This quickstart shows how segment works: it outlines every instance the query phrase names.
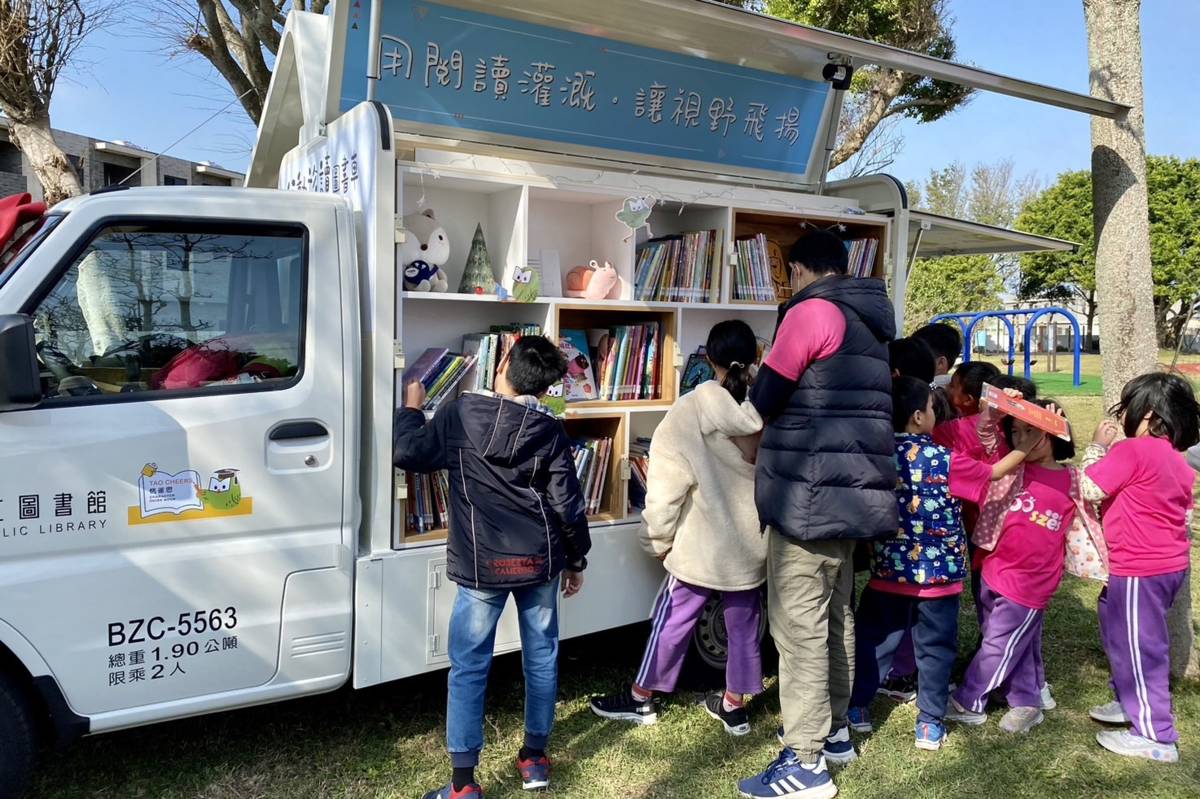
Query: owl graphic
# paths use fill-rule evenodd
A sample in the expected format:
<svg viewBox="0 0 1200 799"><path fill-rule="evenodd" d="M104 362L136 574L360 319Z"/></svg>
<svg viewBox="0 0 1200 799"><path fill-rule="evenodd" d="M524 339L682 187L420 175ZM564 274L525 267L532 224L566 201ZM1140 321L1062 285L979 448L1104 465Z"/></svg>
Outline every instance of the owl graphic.
<svg viewBox="0 0 1200 799"><path fill-rule="evenodd" d="M525 268L515 267L513 277L513 297L518 302L527 303L536 302L539 296L541 276L536 270Z"/></svg>
<svg viewBox="0 0 1200 799"><path fill-rule="evenodd" d="M206 509L217 510L230 510L238 506L242 499L242 490L237 475L239 470L226 468L215 471L210 478L207 490L200 485L196 486L198 498L204 503Z"/></svg>

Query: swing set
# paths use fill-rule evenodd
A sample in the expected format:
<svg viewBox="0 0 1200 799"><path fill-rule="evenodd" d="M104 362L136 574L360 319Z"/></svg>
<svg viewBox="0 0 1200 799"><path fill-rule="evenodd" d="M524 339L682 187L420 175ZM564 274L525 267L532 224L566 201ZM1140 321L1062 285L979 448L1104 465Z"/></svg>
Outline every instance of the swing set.
<svg viewBox="0 0 1200 799"><path fill-rule="evenodd" d="M1021 317L1027 317L1024 323L1024 378L1032 379L1032 337L1035 325L1040 319L1058 314L1066 318L1073 330L1073 386L1081 386L1081 367L1082 345L1081 329L1077 317L1068 309L1056 305L1044 308L943 314L934 317L930 323L954 321L962 330L964 339L963 352L963 362L972 361L973 334L977 325L985 319L999 319L1008 330L1008 357L1006 363L1009 375L1013 375L1016 358L1016 332L1014 321ZM1052 337L1050 347L1054 346Z"/></svg>

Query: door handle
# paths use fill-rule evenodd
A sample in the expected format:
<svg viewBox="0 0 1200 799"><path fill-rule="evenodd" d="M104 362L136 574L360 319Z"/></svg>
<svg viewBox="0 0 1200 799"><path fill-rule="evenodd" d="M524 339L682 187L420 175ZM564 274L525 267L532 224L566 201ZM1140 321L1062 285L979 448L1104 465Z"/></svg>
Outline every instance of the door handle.
<svg viewBox="0 0 1200 799"><path fill-rule="evenodd" d="M268 437L270 441L283 441L308 438L320 438L330 436L329 432L325 426L318 422L312 421L296 421L281 424L271 430Z"/></svg>

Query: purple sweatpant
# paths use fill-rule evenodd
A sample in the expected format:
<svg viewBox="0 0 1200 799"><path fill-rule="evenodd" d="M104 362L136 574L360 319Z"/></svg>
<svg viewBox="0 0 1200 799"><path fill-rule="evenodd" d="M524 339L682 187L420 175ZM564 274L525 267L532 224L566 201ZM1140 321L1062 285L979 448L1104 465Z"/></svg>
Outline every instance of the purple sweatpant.
<svg viewBox="0 0 1200 799"><path fill-rule="evenodd" d="M669 693L674 690L688 649L689 639L707 601L713 593L722 593L729 652L726 669L726 690L736 694L759 694L764 688L758 637L763 592L759 589L731 592L718 592L681 581L668 574L656 600L651 619L651 634L634 684L645 690Z"/></svg>
<svg viewBox="0 0 1200 799"><path fill-rule="evenodd" d="M984 617L982 645L969 666L961 686L954 694L955 701L969 710L985 712L988 696L995 691L1007 694L1008 704L1013 707L1041 707L1041 687L1043 680L1040 648L1044 611L1025 607L1002 596L982 582L980 596Z"/></svg>
<svg viewBox="0 0 1200 799"><path fill-rule="evenodd" d="M1134 730L1140 736L1163 743L1174 743L1179 737L1174 725L1169 685L1169 644L1167 614L1185 578L1186 571L1147 577L1111 576L1100 596L1098 609L1101 639L1110 663L1113 690L1126 715L1131 719Z"/></svg>

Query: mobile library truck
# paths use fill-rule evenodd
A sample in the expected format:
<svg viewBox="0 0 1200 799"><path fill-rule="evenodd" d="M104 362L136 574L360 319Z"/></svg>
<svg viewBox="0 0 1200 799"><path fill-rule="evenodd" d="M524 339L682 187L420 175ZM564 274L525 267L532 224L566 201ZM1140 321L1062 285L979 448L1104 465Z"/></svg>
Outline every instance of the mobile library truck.
<svg viewBox="0 0 1200 799"><path fill-rule="evenodd" d="M0 260L0 790L15 793L27 775L39 734L75 737L355 685L362 687L443 668L453 588L445 574L446 486L439 477L398 474L391 464L392 420L405 372L418 365L436 403L468 388L486 388L512 337L536 329L572 348L563 422L577 443L595 539L586 591L561 607L564 638L645 620L662 574L635 544L644 446L680 390L682 368L716 320L742 318L769 344L789 281L781 254L807 229L834 229L846 240L856 275L886 280L902 315L906 268L916 255L1065 248L1068 243L913 212L899 183L883 175L829 183L826 171L843 92L855 64L881 64L1088 113L1118 115L1119 105L697 0L539 0L427 3L410 0L346 0L324 15L289 15L245 189L151 188L104 192L64 202L47 212L14 200L0 207L8 236ZM723 630L712 614L697 630L698 650L714 664L723 658ZM519 647L515 618L504 618L495 646L501 652Z"/></svg>

